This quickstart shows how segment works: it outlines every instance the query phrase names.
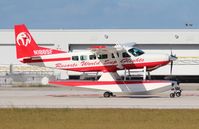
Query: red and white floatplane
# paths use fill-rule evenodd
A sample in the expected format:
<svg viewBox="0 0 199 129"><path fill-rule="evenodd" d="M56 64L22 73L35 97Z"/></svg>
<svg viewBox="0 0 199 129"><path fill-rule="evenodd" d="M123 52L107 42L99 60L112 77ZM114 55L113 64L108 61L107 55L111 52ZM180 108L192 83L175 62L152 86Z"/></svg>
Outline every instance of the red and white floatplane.
<svg viewBox="0 0 199 129"><path fill-rule="evenodd" d="M15 25L15 31L16 51L17 59L21 62L26 64L44 67L54 68L64 70L68 70L82 72L100 72L101 76L95 80L63 80L49 81L49 84L64 86L79 87L84 88L95 89L104 91L104 97L109 97L115 95L113 94L122 93L136 95L148 95L155 94L171 90L170 97L181 96L181 90L177 82L168 80L146 80L146 73L152 71L158 68L168 64L171 62L171 65L177 59L175 55L146 53L145 52L135 47L131 44L133 43L116 45L114 47L98 46L94 46L90 48L86 51L74 52L67 52L59 50L48 48L42 47L37 45L30 33L24 24L19 25ZM143 69L144 76L143 74L144 79L140 80L136 80L128 79L126 73L130 73L131 69ZM124 77L118 76L120 75L116 72L120 70L125 70L125 74Z"/></svg>

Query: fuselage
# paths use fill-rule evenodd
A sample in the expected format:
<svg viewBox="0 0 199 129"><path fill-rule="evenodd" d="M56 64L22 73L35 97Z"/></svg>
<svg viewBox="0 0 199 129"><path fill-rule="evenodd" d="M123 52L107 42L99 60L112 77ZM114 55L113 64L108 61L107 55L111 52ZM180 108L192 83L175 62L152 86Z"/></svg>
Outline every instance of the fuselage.
<svg viewBox="0 0 199 129"><path fill-rule="evenodd" d="M117 53L112 53L108 51L103 51L103 53L99 53L97 54L91 50L74 52L55 54L48 55L44 55L37 57L25 58L19 59L21 62L26 63L32 65L47 67L52 68L82 72L114 72L118 70L129 69L139 69L145 67L149 71L151 71L167 64L170 62L169 55L165 54L155 54L145 53L137 48L130 48L128 51L124 50L118 50ZM133 49L137 50L137 54L133 53Z"/></svg>

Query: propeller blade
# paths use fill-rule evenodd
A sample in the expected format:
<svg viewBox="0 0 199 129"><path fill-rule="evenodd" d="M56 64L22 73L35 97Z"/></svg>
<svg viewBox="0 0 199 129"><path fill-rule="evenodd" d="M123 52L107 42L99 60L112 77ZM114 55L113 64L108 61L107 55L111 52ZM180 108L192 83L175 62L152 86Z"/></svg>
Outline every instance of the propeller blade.
<svg viewBox="0 0 199 129"><path fill-rule="evenodd" d="M173 74L172 76L173 69L173 65L174 61L178 60L177 59L177 56L175 55L173 55L173 51L171 47L169 59L170 61L170 76L166 77L168 78L166 79L173 80Z"/></svg>
<svg viewBox="0 0 199 129"><path fill-rule="evenodd" d="M172 76L173 64L173 60L171 60L170 69L170 75Z"/></svg>

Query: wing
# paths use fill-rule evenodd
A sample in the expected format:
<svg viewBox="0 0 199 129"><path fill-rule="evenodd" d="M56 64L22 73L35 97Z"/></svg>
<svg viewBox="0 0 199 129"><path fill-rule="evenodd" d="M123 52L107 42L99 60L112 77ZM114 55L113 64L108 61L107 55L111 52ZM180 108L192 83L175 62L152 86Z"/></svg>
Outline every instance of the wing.
<svg viewBox="0 0 199 129"><path fill-rule="evenodd" d="M116 49L121 49L119 50L123 49L127 50L128 49L133 47L133 45L134 47L136 43L134 42L128 42L130 43L117 44L114 46Z"/></svg>

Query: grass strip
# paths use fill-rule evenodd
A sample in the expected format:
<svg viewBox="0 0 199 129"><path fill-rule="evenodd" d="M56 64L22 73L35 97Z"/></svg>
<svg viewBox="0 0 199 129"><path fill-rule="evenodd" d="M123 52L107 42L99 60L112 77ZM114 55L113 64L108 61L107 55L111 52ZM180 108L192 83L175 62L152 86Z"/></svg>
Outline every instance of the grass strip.
<svg viewBox="0 0 199 129"><path fill-rule="evenodd" d="M18 109L12 108L14 109L0 109L0 129L195 129L199 128L199 110L193 109L177 109L173 110L173 109L169 110L145 109Z"/></svg>

